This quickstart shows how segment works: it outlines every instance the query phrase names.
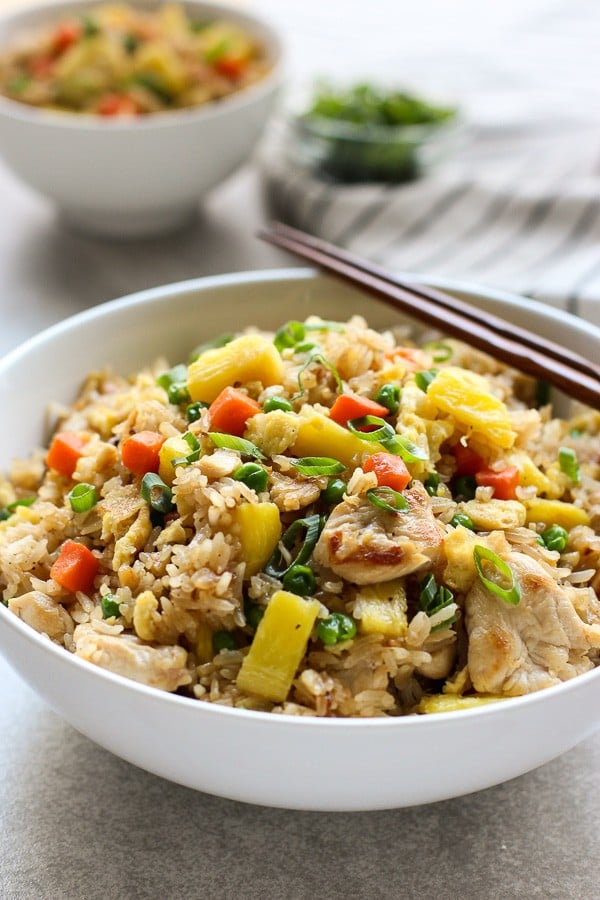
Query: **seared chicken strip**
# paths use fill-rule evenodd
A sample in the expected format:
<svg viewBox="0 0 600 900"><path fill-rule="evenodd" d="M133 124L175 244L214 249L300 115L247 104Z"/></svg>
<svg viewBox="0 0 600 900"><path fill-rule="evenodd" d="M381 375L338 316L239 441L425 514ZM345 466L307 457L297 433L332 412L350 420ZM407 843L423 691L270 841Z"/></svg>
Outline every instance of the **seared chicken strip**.
<svg viewBox="0 0 600 900"><path fill-rule="evenodd" d="M420 482L414 482L413 487L402 492L411 507L408 512L395 514L377 508L365 497L348 499L337 505L332 512L321 535L314 552L315 562L331 569L338 575L355 584L372 584L405 576L437 561L444 532L433 516L430 506L429 497Z"/></svg>
<svg viewBox="0 0 600 900"><path fill-rule="evenodd" d="M141 642L137 637L128 634L110 635L97 632L91 624L82 624L75 629L74 638L76 655L112 672L153 687L174 692L179 686L189 683L191 679L186 667L187 653L185 649L179 646L155 646Z"/></svg>
<svg viewBox="0 0 600 900"><path fill-rule="evenodd" d="M583 622L574 605L575 589L568 585L561 585L535 560L524 554L512 552L507 559L521 590L521 600L517 606L511 606L492 594L478 581L466 596L465 617L469 637L468 668L475 690L484 693L504 694L514 696L526 694L567 680L594 667L588 655L591 648L600 648L600 625Z"/></svg>
<svg viewBox="0 0 600 900"><path fill-rule="evenodd" d="M73 633L74 624L70 615L62 605L41 591L34 590L8 601L9 609L26 623L37 631L48 635L52 640L62 642L64 635Z"/></svg>

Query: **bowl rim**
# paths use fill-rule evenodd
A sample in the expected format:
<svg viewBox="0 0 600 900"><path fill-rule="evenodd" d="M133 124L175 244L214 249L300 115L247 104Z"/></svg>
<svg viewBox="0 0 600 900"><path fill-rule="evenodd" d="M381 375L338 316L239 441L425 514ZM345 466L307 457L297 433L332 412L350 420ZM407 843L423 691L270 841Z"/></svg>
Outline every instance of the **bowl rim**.
<svg viewBox="0 0 600 900"><path fill-rule="evenodd" d="M178 0L183 5L231 16L234 20L254 26L264 34L272 57L270 69L257 81L220 99L203 105L162 111L130 119L123 117L107 118L92 114L63 111L31 106L0 94L0 116L43 127L48 126L86 132L135 132L180 125L193 125L199 121L216 119L267 95L278 88L285 79L286 45L281 33L267 20L251 10L235 5L228 0ZM47 0L0 13L0 29L13 24L26 31L29 19L43 13L50 24L61 10L100 6L104 0ZM166 0L125 0L132 7L155 8L166 4Z"/></svg>
<svg viewBox="0 0 600 900"><path fill-rule="evenodd" d="M402 729L419 727L423 730L444 726L450 719L457 722L465 718L504 715L509 711L549 701L554 697L578 691L580 686L600 679L600 666L566 681L539 691L475 708L418 716L347 718L327 718L276 713L227 707L157 689L109 671L77 657L34 630L0 603L0 629L5 624L59 662L80 667L91 677L98 677L157 703L178 704L182 710L199 710L199 714L241 717L256 722L270 723L270 727L307 727L343 729ZM208 292L212 289L234 285L281 281L308 280L330 277L316 269L307 267L242 271L195 278L153 287L102 303L73 315L46 328L22 343L0 359L0 376L22 357L34 352L36 348L86 323L112 315L126 309L197 291ZM420 273L402 272L402 276L413 282L499 301L509 308L521 307L524 302L539 315L559 324L566 324L595 338L600 343L600 328L564 311L507 291L484 287L475 282L426 276Z"/></svg>

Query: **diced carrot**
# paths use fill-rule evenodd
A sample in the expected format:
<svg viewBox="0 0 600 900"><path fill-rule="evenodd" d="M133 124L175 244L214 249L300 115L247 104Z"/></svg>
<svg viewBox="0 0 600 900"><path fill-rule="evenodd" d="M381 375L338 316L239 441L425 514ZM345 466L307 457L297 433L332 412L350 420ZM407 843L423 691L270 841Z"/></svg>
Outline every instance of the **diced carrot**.
<svg viewBox="0 0 600 900"><path fill-rule="evenodd" d="M348 421L368 415L384 418L389 415L389 410L380 404L366 397L348 393L339 395L330 410L330 418L338 424L343 426L347 426Z"/></svg>
<svg viewBox="0 0 600 900"><path fill-rule="evenodd" d="M486 468L486 464L482 457L468 446L466 446L459 442L451 448L451 452L454 456L456 461L456 475L460 476L469 475L474 475L479 471Z"/></svg>
<svg viewBox="0 0 600 900"><path fill-rule="evenodd" d="M491 486L494 490L494 498L502 500L511 500L516 499L516 488L520 482L520 473L517 467L513 466L510 466L498 472L488 468L479 471L475 473L476 482L478 486Z"/></svg>
<svg viewBox="0 0 600 900"><path fill-rule="evenodd" d="M139 114L140 109L136 101L132 98L124 94L120 94L111 92L106 94L100 99L98 107L98 113L103 116L107 117L126 116L135 116Z"/></svg>
<svg viewBox="0 0 600 900"><path fill-rule="evenodd" d="M165 439L161 434L149 430L145 430L132 435L123 441L121 447L121 457L123 464L134 474L142 476L149 472L158 473L160 462L159 453Z"/></svg>
<svg viewBox="0 0 600 900"><path fill-rule="evenodd" d="M68 539L62 546L59 555L50 570L50 577L59 585L72 593L81 592L89 594L92 589L94 580L99 568L99 562L92 552L84 545Z"/></svg>
<svg viewBox="0 0 600 900"><path fill-rule="evenodd" d="M398 491L404 490L410 481L411 476L403 460L399 456L389 453L383 452L379 452L367 457L363 465L364 472L374 472L377 478L378 486L386 486Z"/></svg>
<svg viewBox="0 0 600 900"><path fill-rule="evenodd" d="M210 426L212 430L223 432L236 436L242 436L245 430L247 421L261 410L261 405L241 391L230 387L225 387L212 403L209 408Z"/></svg>
<svg viewBox="0 0 600 900"><path fill-rule="evenodd" d="M404 363L406 363L410 369L426 369L431 367L432 363L431 357L424 351L419 348L405 347L398 346L384 353L384 357L389 360L393 361L398 358L402 359Z"/></svg>
<svg viewBox="0 0 600 900"><path fill-rule="evenodd" d="M51 443L46 458L46 463L49 468L67 477L72 477L78 461L83 454L83 449L89 440L88 436L66 431L57 433Z"/></svg>
<svg viewBox="0 0 600 900"><path fill-rule="evenodd" d="M236 80L240 78L247 66L247 59L238 57L231 57L223 56L215 62L215 67L219 73L231 79Z"/></svg>
<svg viewBox="0 0 600 900"><path fill-rule="evenodd" d="M76 22L71 21L67 21L58 25L54 33L52 43L54 51L57 55L61 54L81 38L83 31L81 25Z"/></svg>

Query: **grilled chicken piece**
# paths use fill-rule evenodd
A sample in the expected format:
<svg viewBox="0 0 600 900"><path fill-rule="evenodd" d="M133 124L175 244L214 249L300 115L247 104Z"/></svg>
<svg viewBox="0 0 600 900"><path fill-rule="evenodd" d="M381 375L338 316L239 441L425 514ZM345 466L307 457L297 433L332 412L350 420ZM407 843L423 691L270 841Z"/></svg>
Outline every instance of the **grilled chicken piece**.
<svg viewBox="0 0 600 900"><path fill-rule="evenodd" d="M330 516L314 551L314 558L317 563L327 567L346 580L356 584L378 583L405 576L437 561L444 532L433 516L428 495L420 483L415 481L413 487L403 492L411 508L407 513L394 514L377 508L365 497L352 497L336 506Z"/></svg>
<svg viewBox="0 0 600 900"><path fill-rule="evenodd" d="M480 692L514 696L526 694L565 681L593 667L588 651L600 646L600 626L587 624L578 615L573 602L576 590L570 586L558 584L539 562L524 554L513 552L506 558L521 588L521 600L517 606L510 606L492 594L479 582L475 583L466 597L465 618L469 638L468 667L474 688Z"/></svg>
<svg viewBox="0 0 600 900"><path fill-rule="evenodd" d="M52 640L61 642L66 634L72 634L74 627L73 619L64 607L42 592L35 590L9 600L8 605L10 610L36 631L48 635Z"/></svg>
<svg viewBox="0 0 600 900"><path fill-rule="evenodd" d="M156 646L144 643L132 635L109 635L97 632L91 624L81 624L75 629L74 638L76 655L112 672L153 687L172 692L182 685L188 684L191 679L186 667L187 653L185 649L179 646Z"/></svg>

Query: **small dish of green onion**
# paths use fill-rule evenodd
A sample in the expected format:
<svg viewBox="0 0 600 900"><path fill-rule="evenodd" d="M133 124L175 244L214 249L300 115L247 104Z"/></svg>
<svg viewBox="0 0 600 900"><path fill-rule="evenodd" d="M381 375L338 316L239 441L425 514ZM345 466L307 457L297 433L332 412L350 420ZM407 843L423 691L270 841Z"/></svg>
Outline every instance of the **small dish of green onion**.
<svg viewBox="0 0 600 900"><path fill-rule="evenodd" d="M457 133L457 108L452 106L435 104L423 98L402 90L384 90L369 84L359 84L343 90L322 85L316 88L307 109L296 117L294 124L295 152L298 161L328 178L345 183L372 181L398 183L414 180L448 149Z"/></svg>

